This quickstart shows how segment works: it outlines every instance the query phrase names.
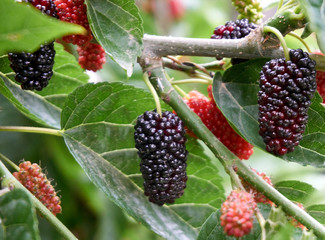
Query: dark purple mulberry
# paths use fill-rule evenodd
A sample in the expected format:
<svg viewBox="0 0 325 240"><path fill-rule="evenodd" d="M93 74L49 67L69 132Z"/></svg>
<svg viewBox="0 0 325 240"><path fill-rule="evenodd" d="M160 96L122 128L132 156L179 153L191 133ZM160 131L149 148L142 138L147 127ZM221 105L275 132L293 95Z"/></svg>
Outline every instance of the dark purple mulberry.
<svg viewBox="0 0 325 240"><path fill-rule="evenodd" d="M175 199L183 195L187 180L186 169L187 152L185 146L186 140L184 127L183 123L178 116L168 111L163 112L161 117L156 111L148 111L138 117L135 127L135 146L138 150L138 154L141 159L140 168L144 181L144 194L149 197L149 201L162 206L165 203L173 203Z"/></svg>
<svg viewBox="0 0 325 240"><path fill-rule="evenodd" d="M21 84L22 89L27 90L41 90L48 85L48 82L51 78L53 74L52 67L53 69L55 52L53 41L52 43L43 45L40 46L39 50L33 53L26 53L24 52L16 54L17 53L9 53L8 57L11 62L11 68L16 72L15 80Z"/></svg>
<svg viewBox="0 0 325 240"><path fill-rule="evenodd" d="M211 35L211 39L238 39L246 37L251 31L257 27L254 23L250 23L247 19L240 19L242 20L230 21L226 22L226 23L227 24L216 27L212 36ZM246 59L234 58L232 58L231 61L232 65L233 65L241 63L248 61Z"/></svg>
<svg viewBox="0 0 325 240"><path fill-rule="evenodd" d="M300 49L296 50L290 50L290 60L287 62L284 58L271 60L264 65L260 75L260 90L258 94L260 134L265 142L267 151L277 155L283 155L294 150L294 146L298 146L307 123L308 117L308 109L310 105L316 89L316 82L315 78L316 74L315 65L315 61L309 58L308 53L304 52Z"/></svg>
<svg viewBox="0 0 325 240"><path fill-rule="evenodd" d="M243 38L248 35L251 31L252 30L256 28L256 25L252 23L249 23L248 19L240 19L242 20L230 21L226 22L226 24L224 25L219 26L215 28L214 33L211 37L211 39L238 39Z"/></svg>
<svg viewBox="0 0 325 240"><path fill-rule="evenodd" d="M53 74L52 68L53 69L55 53L54 46L53 42L41 45L39 49L36 52L30 53L23 52L19 53L9 53L8 57L11 63L11 67L14 71L16 73L15 80L21 84L22 89L27 90L36 90L40 91L49 84L47 83L51 78ZM28 2L30 3L45 14L57 18L57 14L53 0L23 0L24 2Z"/></svg>

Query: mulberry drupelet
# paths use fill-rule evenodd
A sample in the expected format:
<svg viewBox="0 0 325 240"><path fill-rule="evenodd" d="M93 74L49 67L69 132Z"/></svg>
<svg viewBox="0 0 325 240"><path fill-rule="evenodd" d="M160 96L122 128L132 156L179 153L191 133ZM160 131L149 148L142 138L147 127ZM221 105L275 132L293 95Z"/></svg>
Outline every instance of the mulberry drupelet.
<svg viewBox="0 0 325 240"><path fill-rule="evenodd" d="M290 60L287 62L284 58L271 60L264 65L260 75L260 90L258 94L259 114L259 122L260 128L259 132L263 139L266 145L266 150L276 155L283 155L288 152L292 152L299 143L302 138L302 134L305 130L308 118L308 109L310 105L316 89L316 82L315 77L316 73L315 66L315 61L309 58L308 53L304 52L300 49L296 50L290 50Z"/></svg>
<svg viewBox="0 0 325 240"><path fill-rule="evenodd" d="M187 180L186 169L187 152L185 146L186 141L183 123L178 116L168 111L163 112L161 117L156 111L148 111L138 117L135 127L135 146L138 150L138 154L141 159L140 168L144 181L144 194L149 197L149 201L162 206L165 203L173 203L176 199L183 195Z"/></svg>

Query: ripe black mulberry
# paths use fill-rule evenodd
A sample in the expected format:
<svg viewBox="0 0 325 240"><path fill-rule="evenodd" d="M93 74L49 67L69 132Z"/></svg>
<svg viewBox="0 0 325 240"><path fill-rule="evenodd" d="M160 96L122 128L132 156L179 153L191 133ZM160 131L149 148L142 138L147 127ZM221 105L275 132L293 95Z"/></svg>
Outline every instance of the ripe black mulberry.
<svg viewBox="0 0 325 240"><path fill-rule="evenodd" d="M22 89L27 90L36 90L40 91L49 84L47 83L51 78L53 74L53 69L55 53L54 46L53 42L42 44L36 52L30 53L25 52L15 53L9 53L8 57L11 63L10 65L16 74L15 80L21 84ZM52 0L24 0L24 2L28 2L30 3L45 14L57 18L57 15L54 3Z"/></svg>
<svg viewBox="0 0 325 240"><path fill-rule="evenodd" d="M161 117L156 111L148 111L138 117L135 127L135 146L138 150L138 154L141 159L140 168L144 181L144 192L147 197L148 195L150 201L161 206L165 203L173 203L176 199L183 195L187 180L186 169L186 162L188 153L185 146L186 140L184 127L183 123L178 116L168 111L163 112Z"/></svg>
<svg viewBox="0 0 325 240"><path fill-rule="evenodd" d="M211 38L212 39L238 39L243 38L248 35L251 31L257 27L255 24L249 22L248 19L240 19L242 20L230 21L226 22L226 23L227 24L216 27Z"/></svg>
<svg viewBox="0 0 325 240"><path fill-rule="evenodd" d="M257 27L254 23L250 23L246 18L238 20L225 22L227 24L216 27L211 38L212 39L238 39L246 37L252 30L257 28ZM246 59L234 58L232 58L231 61L232 65L233 65L241 63L248 61Z"/></svg>
<svg viewBox="0 0 325 240"><path fill-rule="evenodd" d="M316 89L316 82L315 78L316 74L315 65L315 61L309 58L308 53L304 52L300 49L296 50L290 50L290 60L286 61L284 58L271 60L264 65L260 75L260 90L258 94L259 112L259 120L260 128L259 132L263 139L266 145L266 150L276 155L283 155L294 150L295 146L297 146L302 138L302 134L305 130L308 118L307 112Z"/></svg>

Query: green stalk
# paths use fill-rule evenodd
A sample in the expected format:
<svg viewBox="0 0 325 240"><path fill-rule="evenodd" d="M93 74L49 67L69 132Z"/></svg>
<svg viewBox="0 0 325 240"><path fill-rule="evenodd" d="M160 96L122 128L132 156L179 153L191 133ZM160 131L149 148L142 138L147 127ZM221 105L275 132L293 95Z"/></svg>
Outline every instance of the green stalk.
<svg viewBox="0 0 325 240"><path fill-rule="evenodd" d="M148 73L145 72L143 75L143 78L153 97L155 102L156 106L157 113L161 116L162 116L161 103L160 105L159 95L158 97L157 93L154 88L150 82L148 77Z"/></svg>
<svg viewBox="0 0 325 240"><path fill-rule="evenodd" d="M15 132L19 132L34 133L45 134L58 136L62 136L62 132L61 130L46 128L34 127L16 126L0 126L0 132L2 131Z"/></svg>
<svg viewBox="0 0 325 240"><path fill-rule="evenodd" d="M266 33L268 33L269 32L274 34L279 40L284 52L285 58L287 61L290 60L289 51L284 38L280 31L277 29L273 27L268 26L264 26L263 28L263 32Z"/></svg>
<svg viewBox="0 0 325 240"><path fill-rule="evenodd" d="M175 90L177 90L179 94L183 97L187 97L188 94L178 86L176 85L174 85Z"/></svg>
<svg viewBox="0 0 325 240"><path fill-rule="evenodd" d="M202 122L198 116L188 108L188 107L182 100L182 99L173 88L165 76L162 67L158 67L155 64L156 67L150 69L150 77L149 79L160 97L176 111L178 115L183 120L185 125L200 139L206 144L223 165L227 173L229 173L229 169L233 166L237 166L237 173L276 204L283 207L286 213L294 217L309 229L313 229L318 236L323 239L325 238L325 229L323 225L318 222L307 213L282 195L274 188L267 183L232 153L218 140ZM146 70L146 65L142 67Z"/></svg>
<svg viewBox="0 0 325 240"><path fill-rule="evenodd" d="M310 48L306 42L306 41L303 40L299 35L294 32L291 32L287 34L299 40L305 47L310 54L312 52Z"/></svg>
<svg viewBox="0 0 325 240"><path fill-rule="evenodd" d="M62 236L65 239L71 240L75 240L77 239L62 222L58 219L32 194L12 175L1 161L0 162L0 175L3 177L2 186L11 188L12 187L19 188L23 190L26 194L28 194L32 201L36 209L40 212L42 216L50 222L57 230ZM0 156L1 157L4 155Z"/></svg>
<svg viewBox="0 0 325 240"><path fill-rule="evenodd" d="M203 79L191 78L192 79L177 80L171 81L172 86L173 85L186 84L191 83L195 83L208 84L208 85L212 84L212 79L208 80Z"/></svg>
<svg viewBox="0 0 325 240"><path fill-rule="evenodd" d="M13 168L16 170L14 171L19 171L20 169L18 166L5 156L4 155L0 153L0 159L2 159L4 161Z"/></svg>
<svg viewBox="0 0 325 240"><path fill-rule="evenodd" d="M283 4L284 0L280 0L278 5L277 12L280 10Z"/></svg>

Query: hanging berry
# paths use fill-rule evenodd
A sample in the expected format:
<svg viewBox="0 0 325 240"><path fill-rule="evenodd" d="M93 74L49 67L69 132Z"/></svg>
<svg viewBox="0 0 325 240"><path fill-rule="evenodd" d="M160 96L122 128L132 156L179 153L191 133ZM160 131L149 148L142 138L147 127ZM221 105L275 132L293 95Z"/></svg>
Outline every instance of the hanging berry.
<svg viewBox="0 0 325 240"><path fill-rule="evenodd" d="M200 93L196 91L192 91L187 95L189 96L184 98L184 101L191 109L194 112L200 117L202 121L211 132L231 151L241 159L249 159L253 152L253 145L250 144L234 131L222 113L216 105L212 95L212 86L208 86L208 91L210 99ZM194 133L189 132L190 135L194 136Z"/></svg>
<svg viewBox="0 0 325 240"><path fill-rule="evenodd" d="M19 171L13 173L13 176L25 187L38 199L55 215L58 213L61 213L60 199L57 195L53 187L40 167L40 166L35 163L31 164L29 161L25 161L19 164Z"/></svg>
<svg viewBox="0 0 325 240"><path fill-rule="evenodd" d="M148 111L139 116L136 123L134 136L135 140L135 146L138 150L138 154L141 159L140 168L144 181L144 194L149 197L149 201L162 206L165 203L173 203L175 200L183 195L187 180L186 169L187 152L185 146L186 138L183 123L178 116L168 111L163 112L161 117L157 112L152 111Z"/></svg>
<svg viewBox="0 0 325 240"><path fill-rule="evenodd" d="M77 50L79 55L79 65L84 69L95 71L102 69L103 65L106 61L105 54L105 50L98 44L93 43L89 43L87 44L82 46L78 46Z"/></svg>
<svg viewBox="0 0 325 240"><path fill-rule="evenodd" d="M239 190L233 190L222 205L221 208L221 214L220 221L225 233L229 236L233 236L237 238L243 237L245 235L249 234L249 233L253 227L254 216L257 206L252 195L247 192Z"/></svg>
<svg viewBox="0 0 325 240"><path fill-rule="evenodd" d="M284 58L271 60L265 64L260 74L260 90L258 94L259 114L260 134L265 142L267 151L277 155L283 155L294 150L295 146L299 145L302 135L305 130L308 119L308 109L310 105L316 89L316 85L315 76L316 76L315 63L312 59L310 59L308 53L304 52L300 49L296 50L290 50L290 61L286 61Z"/></svg>
<svg viewBox="0 0 325 240"><path fill-rule="evenodd" d="M25 90L34 90L41 91L45 87L46 87L53 74L53 69L55 53L54 46L53 42L41 45L39 49L32 53L25 52L15 53L9 53L8 58L11 63L10 66L16 74L14 79L21 84L21 88ZM29 2L38 9L44 13L48 15L53 17L57 17L55 6L52 0L24 0L24 2Z"/></svg>
<svg viewBox="0 0 325 240"><path fill-rule="evenodd" d="M242 20L230 21L226 22L226 23L227 24L216 27L211 38L212 39L238 39L243 38L248 35L251 31L252 30L256 28L255 24L249 22L248 19L240 19Z"/></svg>
<svg viewBox="0 0 325 240"><path fill-rule="evenodd" d="M317 86L317 90L323 99L323 103L325 103L325 72L323 71L316 71L316 78ZM319 51L314 51L316 52L312 52L319 55L324 55L323 53Z"/></svg>
<svg viewBox="0 0 325 240"><path fill-rule="evenodd" d="M71 23L80 25L86 29L88 34L84 35L71 35L63 37L63 40L67 42L67 43L71 43L80 46L88 44L93 38L91 32L87 16L87 7L84 2L84 0L54 0L57 9L57 13L60 20Z"/></svg>

